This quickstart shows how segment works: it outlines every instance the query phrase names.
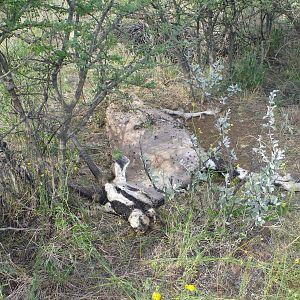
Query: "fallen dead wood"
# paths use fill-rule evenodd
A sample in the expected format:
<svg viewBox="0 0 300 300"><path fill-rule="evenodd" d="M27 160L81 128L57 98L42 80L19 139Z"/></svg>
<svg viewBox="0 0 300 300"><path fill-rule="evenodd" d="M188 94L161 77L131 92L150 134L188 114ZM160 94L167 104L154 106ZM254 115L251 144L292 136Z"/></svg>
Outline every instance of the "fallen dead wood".
<svg viewBox="0 0 300 300"><path fill-rule="evenodd" d="M219 109L205 110L207 111L198 112L194 112L186 113L182 111L178 111L167 109L161 108L162 111L170 115L173 115L181 117L185 119L186 120L196 117L201 117L206 115L207 116L216 116L220 111Z"/></svg>
<svg viewBox="0 0 300 300"><path fill-rule="evenodd" d="M296 179L295 179L289 174L285 174L284 176L277 174L272 178L272 180L274 185L283 189L284 190L291 192L300 192L300 181ZM235 169L236 174L238 174L235 176L241 180L246 180L250 177L254 177L254 178L260 174L257 173L248 171L240 167Z"/></svg>
<svg viewBox="0 0 300 300"><path fill-rule="evenodd" d="M240 179L241 185L257 173L238 167L228 171L228 163L221 158L211 157L200 145L196 146L192 142L190 133L176 120L169 115L176 115L187 119L204 115L216 115L219 111L213 110L191 113L187 113L165 109L159 110L148 106L137 98L130 108L125 110L118 105L112 104L108 107L106 117L107 131L112 147L122 152L122 156L117 159L114 164L114 171L115 177L111 182L104 179L101 171L74 136L72 140L79 152L81 157L87 164L97 182L97 190L90 190L75 185L71 187L83 196L92 199L99 199L99 203L103 205L107 211L123 217L135 229L144 231L155 217L155 209L164 204L165 191L172 189L176 190L185 188L192 183L192 174L197 171L206 172L213 170L223 175L230 172L230 176ZM291 178L277 175L273 180L273 184L288 190L300 191L300 184Z"/></svg>
<svg viewBox="0 0 300 300"><path fill-rule="evenodd" d="M0 228L0 231L39 231L43 229L39 228L19 228L8 226L10 227Z"/></svg>
<svg viewBox="0 0 300 300"><path fill-rule="evenodd" d="M151 219L155 220L156 216L155 208L157 208L164 204L164 193L159 192L152 188L148 188L144 186L131 183L126 181L126 170L131 161L125 156L116 160L114 166L115 179L111 182L107 182L104 187L100 187L96 189L92 190L70 183L69 185L72 189L83 196L97 201L105 207L106 211L123 217L130 223L131 227L137 230L144 231L150 226ZM273 179L274 184L286 190L296 192L300 192L300 181L294 180L289 174L284 176L277 175ZM212 170L222 174L228 173L225 160L209 157L202 165L201 171L206 172ZM232 176L241 180L244 184L250 176L256 176L258 173L248 171L239 167L232 169ZM89 156L81 146L80 148L82 153L81 157L85 159L88 157L89 165L94 164ZM77 140L77 145L79 145Z"/></svg>

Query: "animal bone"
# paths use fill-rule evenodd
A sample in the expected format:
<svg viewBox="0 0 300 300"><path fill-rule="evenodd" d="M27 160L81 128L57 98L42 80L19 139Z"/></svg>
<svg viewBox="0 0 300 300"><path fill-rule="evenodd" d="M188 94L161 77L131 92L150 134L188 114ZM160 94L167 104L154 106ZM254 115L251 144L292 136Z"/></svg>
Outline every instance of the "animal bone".
<svg viewBox="0 0 300 300"><path fill-rule="evenodd" d="M220 111L219 109L215 109L203 111L201 112L187 113L180 111L176 111L168 109L165 109L161 108L162 111L170 115L175 115L183 118L186 120L190 119L194 117L200 117L200 118L205 115L209 115L216 116Z"/></svg>
<svg viewBox="0 0 300 300"><path fill-rule="evenodd" d="M296 192L300 192L300 182L299 180L295 180L290 174L287 174L283 176L276 174L273 179L274 185L278 186L287 191ZM227 173L227 172L224 168L225 162L221 159L217 159L213 157L208 159L204 162L203 172L204 171L209 169L223 173ZM250 177L248 176L252 176L254 177L258 175L258 173L252 172L249 171L240 167L236 167L233 171L233 176L236 177L241 180L245 180Z"/></svg>

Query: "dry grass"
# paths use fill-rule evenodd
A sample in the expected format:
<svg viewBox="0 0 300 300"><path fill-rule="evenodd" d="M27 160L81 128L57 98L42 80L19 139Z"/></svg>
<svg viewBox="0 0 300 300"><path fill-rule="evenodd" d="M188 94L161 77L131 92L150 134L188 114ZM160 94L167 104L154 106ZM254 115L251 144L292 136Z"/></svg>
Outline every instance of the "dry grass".
<svg viewBox="0 0 300 300"><path fill-rule="evenodd" d="M137 235L129 227L125 221L99 211L96 205L84 206L58 211L55 216L55 226L41 222L36 231L8 232L1 237L1 272L2 294L10 295L8 299L148 299L157 287L165 299L297 299L300 277L299 258L300 242L299 237L300 221L297 215L300 206L289 206L285 215L278 223L270 223L262 228L251 229L250 224L237 220L228 224L222 213L216 210L215 200L205 192L206 186L197 186L198 191L186 193L167 203L159 212L165 223L156 225L144 235ZM183 289L185 283L193 283L197 288L197 292L191 293ZM205 202L205 209L200 208Z"/></svg>
<svg viewBox="0 0 300 300"><path fill-rule="evenodd" d="M28 205L24 207L28 214L23 216L23 231L6 230L0 232L0 298L7 299L94 299L149 300L154 290L159 290L163 300L206 299L300 299L300 242L299 195L287 196L276 220L268 223L263 227L253 227L251 222L245 220L242 213L228 222L224 212L219 209L213 183L195 184L193 189L170 200L158 211L163 222L156 223L145 235L135 234L124 220L104 213L97 203L89 203L73 194L65 195L64 203L54 206L50 211L34 209ZM253 139L248 139L262 132L257 125L264 113L265 97L260 90L246 93L231 103L234 127L232 131L233 144L241 156L241 163L248 163ZM160 80L155 90L136 88L129 91L154 105L177 109L190 110L192 106L186 91L186 85L171 81L177 77L176 70L158 70ZM103 124L104 109L100 108L89 125L89 129L81 137L87 148L99 165L108 171L111 159L111 152ZM300 121L294 109L286 109L277 116L286 123L280 132L280 139L288 150L287 158L290 168L299 175L299 169L292 166L297 164L299 137L298 132L285 132L289 126L299 130ZM187 125L192 129L201 129L200 142L207 146L218 138L213 130L214 120L210 118ZM72 169L72 176L79 178L81 183L92 184L92 179L83 165L78 170ZM192 293L183 287L188 283L195 285L197 290Z"/></svg>

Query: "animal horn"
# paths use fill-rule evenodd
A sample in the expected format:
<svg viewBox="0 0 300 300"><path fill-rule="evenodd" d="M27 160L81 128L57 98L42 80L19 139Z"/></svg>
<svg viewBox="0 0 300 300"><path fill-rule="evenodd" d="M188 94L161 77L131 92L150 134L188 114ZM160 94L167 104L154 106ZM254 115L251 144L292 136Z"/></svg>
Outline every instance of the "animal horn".
<svg viewBox="0 0 300 300"><path fill-rule="evenodd" d="M130 163L130 161L127 157L123 155L122 157L115 160L114 169L115 177L114 182L117 183L126 183L126 172L127 168Z"/></svg>
<svg viewBox="0 0 300 300"><path fill-rule="evenodd" d="M102 186L104 185L104 180L102 171L100 169L94 162L90 156L86 151L80 144L75 136L72 136L71 139L73 143L79 152L81 158L85 161L98 183Z"/></svg>

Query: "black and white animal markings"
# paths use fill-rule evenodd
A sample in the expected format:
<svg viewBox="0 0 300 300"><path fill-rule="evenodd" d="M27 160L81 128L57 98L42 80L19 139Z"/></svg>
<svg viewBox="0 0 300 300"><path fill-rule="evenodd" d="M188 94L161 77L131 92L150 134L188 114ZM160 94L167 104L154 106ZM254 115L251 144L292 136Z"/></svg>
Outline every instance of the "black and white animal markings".
<svg viewBox="0 0 300 300"><path fill-rule="evenodd" d="M156 214L154 208L162 205L164 201L164 195L157 191L138 185L133 184L126 181L126 170L130 162L130 161L125 155L121 158L116 160L114 166L115 179L111 182L105 184L105 189L108 201L105 205L106 211L111 212L124 217L128 220L132 228L139 230L144 230L148 228L151 218L155 220Z"/></svg>

